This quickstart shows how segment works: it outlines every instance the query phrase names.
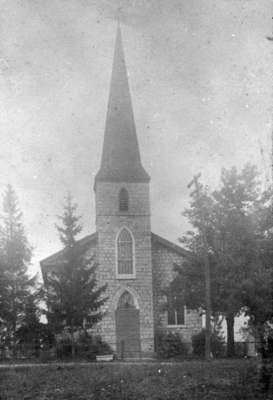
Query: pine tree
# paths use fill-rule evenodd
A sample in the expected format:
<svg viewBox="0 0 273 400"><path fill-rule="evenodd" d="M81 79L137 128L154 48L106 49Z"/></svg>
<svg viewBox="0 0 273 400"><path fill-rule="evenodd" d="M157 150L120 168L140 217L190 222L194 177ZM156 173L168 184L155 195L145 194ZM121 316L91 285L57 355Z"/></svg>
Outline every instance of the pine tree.
<svg viewBox="0 0 273 400"><path fill-rule="evenodd" d="M41 298L36 291L28 296L24 305L24 315L21 322L20 327L16 330L15 335L16 339L20 344L25 345L31 345L32 349L35 350L36 356L40 355L39 354L40 346L44 344L50 344L54 342L54 336L50 329L48 325L41 322L41 318L42 312L40 305Z"/></svg>
<svg viewBox="0 0 273 400"><path fill-rule="evenodd" d="M93 257L89 257L86 253L86 249L82 249L82 247L77 245L76 236L81 232L82 228L79 222L80 218L76 215L77 205L73 203L71 196L68 195L65 200L63 215L59 217L62 225L56 225L59 234L60 240L64 246L62 260L53 268L51 273L47 275L46 281L47 291L47 303L48 309L47 316L49 324L54 327L55 332L60 332L65 328L69 328L71 333L72 347L72 357L75 353L74 335L76 331L82 328L89 328L102 319L101 307L106 300L103 295L107 285L98 288L95 274L97 266Z"/></svg>
<svg viewBox="0 0 273 400"><path fill-rule="evenodd" d="M28 296L35 285L36 277L30 278L28 274L28 268L31 258L31 247L26 237L22 220L22 214L19 208L17 197L11 185L8 185L5 192L3 202L3 208L2 221L0 235L0 245L1 257L0 261L1 287L1 293L0 298L1 302L0 311L0 317L2 321L2 326L7 330L7 336L13 339L17 328L19 327L24 314L24 306Z"/></svg>

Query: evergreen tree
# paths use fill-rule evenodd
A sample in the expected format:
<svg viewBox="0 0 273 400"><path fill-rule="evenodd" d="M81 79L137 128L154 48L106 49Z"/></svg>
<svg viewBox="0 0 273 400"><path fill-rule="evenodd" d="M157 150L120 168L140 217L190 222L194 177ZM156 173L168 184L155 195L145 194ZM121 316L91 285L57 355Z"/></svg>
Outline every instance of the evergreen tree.
<svg viewBox="0 0 273 400"><path fill-rule="evenodd" d="M34 294L30 294L26 300L24 307L24 315L22 319L20 327L16 330L15 335L16 339L20 344L25 345L30 345L35 352L36 356L38 356L41 345L47 344L46 345L50 344L54 342L54 335L50 330L48 324L41 323L41 316L42 312L40 308L40 297L34 291Z"/></svg>
<svg viewBox="0 0 273 400"><path fill-rule="evenodd" d="M87 255L87 250L77 245L76 236L81 232L82 228L79 222L80 218L76 215L77 205L73 203L70 195L68 195L65 200L64 210L63 215L58 218L61 220L61 225L57 225L60 239L64 247L61 261L53 268L51 273L47 275L46 280L47 291L46 292L48 309L47 314L48 321L54 328L55 332L61 332L65 327L70 329L72 342L72 356L75 351L74 339L74 335L76 331L82 328L89 328L102 319L101 307L107 299L102 297L107 285L98 288L95 274L97 266L93 258Z"/></svg>
<svg viewBox="0 0 273 400"><path fill-rule="evenodd" d="M30 278L28 274L28 268L31 258L31 248L26 237L22 221L22 214L18 206L18 201L15 192L9 184L4 195L2 221L0 235L0 250L1 254L0 265L1 282L0 295L1 304L0 309L0 317L2 321L2 325L6 330L7 336L14 338L15 331L19 327L24 314L24 306L28 296L35 285L36 277Z"/></svg>

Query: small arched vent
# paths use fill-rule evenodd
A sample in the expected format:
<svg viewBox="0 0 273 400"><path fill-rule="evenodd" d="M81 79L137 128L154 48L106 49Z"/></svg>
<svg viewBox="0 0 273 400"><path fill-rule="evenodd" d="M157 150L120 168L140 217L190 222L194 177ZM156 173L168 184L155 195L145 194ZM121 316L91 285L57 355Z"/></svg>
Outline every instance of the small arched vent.
<svg viewBox="0 0 273 400"><path fill-rule="evenodd" d="M124 212L128 211L129 207L129 198L128 191L124 188L123 187L120 191L119 196L119 211Z"/></svg>

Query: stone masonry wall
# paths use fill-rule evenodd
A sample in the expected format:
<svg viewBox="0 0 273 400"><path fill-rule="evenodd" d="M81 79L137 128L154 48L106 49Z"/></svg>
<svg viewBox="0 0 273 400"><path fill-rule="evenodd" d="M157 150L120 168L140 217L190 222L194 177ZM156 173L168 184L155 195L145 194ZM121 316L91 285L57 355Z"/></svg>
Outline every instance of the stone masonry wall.
<svg viewBox="0 0 273 400"><path fill-rule="evenodd" d="M104 308L105 315L99 326L102 337L115 349L116 345L115 316L115 312L119 298L125 289L130 291L134 298L136 307L140 309L140 324L141 350L144 352L153 352L154 338L153 302L152 293L152 268L151 245L150 216L149 189L149 184L145 183L120 183L98 182L96 186L96 224L98 236L98 260L99 264L98 273L98 280L100 284L108 283L106 295L109 299ZM116 239L119 232L122 227L128 228L131 232L134 238L135 244L135 263L136 277L133 279L118 279L116 273ZM118 195L121 188L126 188L129 194L129 212L119 212Z"/></svg>
<svg viewBox="0 0 273 400"><path fill-rule="evenodd" d="M183 256L159 243L153 241L152 249L153 271L154 302L154 319L155 331L163 331L161 330L176 332L180 334L185 343L191 343L191 339L192 335L198 332L202 329L202 320L199 311L186 309L185 316L185 324L177 326L168 326L167 321L167 311L163 311L163 305L166 301L162 293L162 289L166 288L174 277L174 263L179 264L183 262Z"/></svg>

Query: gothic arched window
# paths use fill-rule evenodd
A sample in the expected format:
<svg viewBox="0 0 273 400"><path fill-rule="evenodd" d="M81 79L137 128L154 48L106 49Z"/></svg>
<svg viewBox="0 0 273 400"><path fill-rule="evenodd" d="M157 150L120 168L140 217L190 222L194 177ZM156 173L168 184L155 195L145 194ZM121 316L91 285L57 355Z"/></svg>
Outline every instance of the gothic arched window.
<svg viewBox="0 0 273 400"><path fill-rule="evenodd" d="M119 276L124 276L129 277L134 275L134 247L133 238L130 232L124 227L120 232L117 239L117 272Z"/></svg>
<svg viewBox="0 0 273 400"><path fill-rule="evenodd" d="M128 211L129 207L129 198L128 191L124 188L122 188L119 193L119 211L123 212Z"/></svg>

